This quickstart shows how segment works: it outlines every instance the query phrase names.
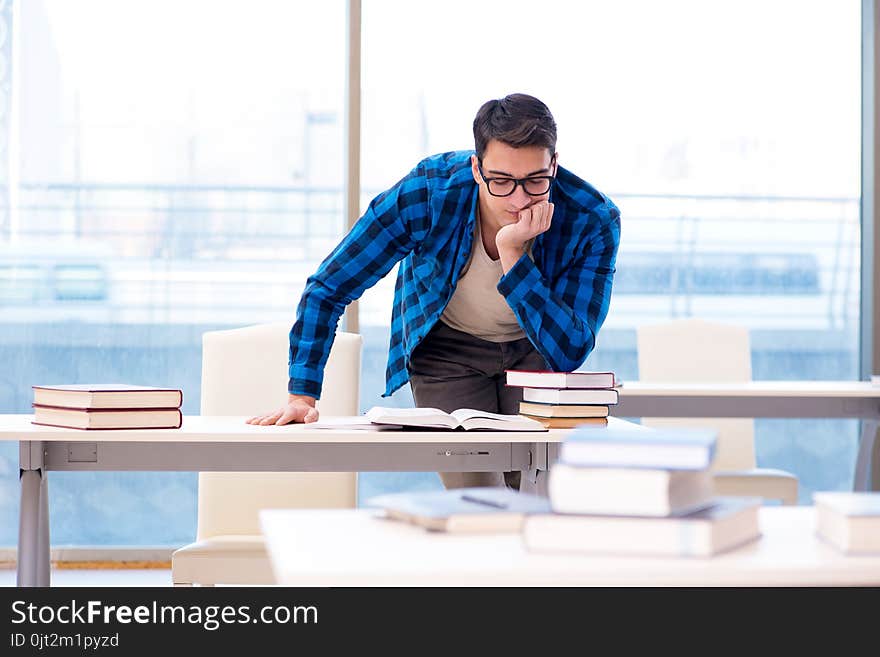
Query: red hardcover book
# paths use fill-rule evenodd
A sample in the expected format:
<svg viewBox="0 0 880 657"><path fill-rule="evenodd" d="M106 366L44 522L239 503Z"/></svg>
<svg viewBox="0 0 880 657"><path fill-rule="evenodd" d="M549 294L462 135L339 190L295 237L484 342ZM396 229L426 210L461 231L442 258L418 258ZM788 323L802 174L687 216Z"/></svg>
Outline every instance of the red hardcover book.
<svg viewBox="0 0 880 657"><path fill-rule="evenodd" d="M521 387L552 388L579 388L583 389L614 388L618 383L613 372L595 372L587 371L565 372L516 370L506 370L507 377L506 382L508 386Z"/></svg>
<svg viewBox="0 0 880 657"><path fill-rule="evenodd" d="M33 424L78 429L95 430L106 429L174 429L182 426L182 412L178 409L84 409L53 407L34 404L34 417Z"/></svg>
<svg viewBox="0 0 880 657"><path fill-rule="evenodd" d="M76 384L72 385L53 385L33 386L33 401L34 405L84 409L168 409L179 408L182 404L183 391L176 389L120 384Z"/></svg>

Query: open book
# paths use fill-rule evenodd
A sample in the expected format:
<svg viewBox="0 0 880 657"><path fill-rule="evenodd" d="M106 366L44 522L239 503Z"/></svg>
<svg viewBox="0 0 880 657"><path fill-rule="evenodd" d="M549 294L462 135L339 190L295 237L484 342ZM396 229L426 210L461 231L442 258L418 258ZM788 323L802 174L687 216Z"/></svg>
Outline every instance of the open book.
<svg viewBox="0 0 880 657"><path fill-rule="evenodd" d="M407 427L423 427L432 429L513 431L546 431L545 427L538 421L518 415L505 415L470 409L458 409L450 413L434 408L399 408L375 406L366 413L366 418L372 423L382 425L386 424Z"/></svg>

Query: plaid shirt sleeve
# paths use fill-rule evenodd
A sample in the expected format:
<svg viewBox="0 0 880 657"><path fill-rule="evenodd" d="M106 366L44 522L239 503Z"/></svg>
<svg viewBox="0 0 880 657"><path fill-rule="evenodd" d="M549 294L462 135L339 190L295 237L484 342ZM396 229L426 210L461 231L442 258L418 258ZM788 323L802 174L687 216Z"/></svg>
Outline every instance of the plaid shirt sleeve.
<svg viewBox="0 0 880 657"><path fill-rule="evenodd" d="M419 166L393 187L375 198L349 233L308 279L297 309L297 318L290 332L288 393L320 398L324 368L334 339L338 321L346 306L388 273L394 265L414 248L419 230L418 223L426 221L428 199L425 172Z"/></svg>
<svg viewBox="0 0 880 657"><path fill-rule="evenodd" d="M595 346L596 336L608 313L616 258L620 236L619 211L611 202L594 209L596 219L593 230L588 234L586 251L550 286L532 259L524 255L500 280L497 289L506 299L532 342L554 371L573 371L582 365Z"/></svg>

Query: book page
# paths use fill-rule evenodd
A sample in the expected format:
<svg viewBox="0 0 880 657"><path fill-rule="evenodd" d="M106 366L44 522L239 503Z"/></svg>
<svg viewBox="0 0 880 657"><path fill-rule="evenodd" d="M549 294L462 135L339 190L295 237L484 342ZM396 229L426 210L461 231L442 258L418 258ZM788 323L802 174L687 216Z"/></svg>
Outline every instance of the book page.
<svg viewBox="0 0 880 657"><path fill-rule="evenodd" d="M371 408L366 414L366 418L373 422L382 423L391 423L409 426L420 426L442 428L455 428L459 422L457 418L436 408L397 408L376 406Z"/></svg>
<svg viewBox="0 0 880 657"><path fill-rule="evenodd" d="M535 420L519 415L506 415L468 409L458 409L451 415L459 420L460 425L466 430L480 429L502 431L547 431L543 425Z"/></svg>
<svg viewBox="0 0 880 657"><path fill-rule="evenodd" d="M450 415L456 419L460 423L473 418L487 418L502 421L517 422L522 421L522 417L518 415L508 415L492 413L490 412L464 408L453 411Z"/></svg>
<svg viewBox="0 0 880 657"><path fill-rule="evenodd" d="M433 408L402 408L373 406L366 414L366 417L371 419L374 417L397 417L401 418L426 417L434 417L438 416L449 417L448 414L439 409Z"/></svg>

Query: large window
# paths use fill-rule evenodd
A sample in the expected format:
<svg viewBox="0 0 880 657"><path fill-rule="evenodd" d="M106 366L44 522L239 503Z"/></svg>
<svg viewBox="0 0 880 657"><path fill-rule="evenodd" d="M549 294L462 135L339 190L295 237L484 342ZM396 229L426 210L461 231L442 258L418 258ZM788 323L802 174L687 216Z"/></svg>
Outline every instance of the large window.
<svg viewBox="0 0 880 657"><path fill-rule="evenodd" d="M545 100L558 121L560 162L610 196L622 210L622 239L610 313L586 369L613 369L626 380L637 379L635 328L642 324L689 316L746 325L751 333L753 379L857 379L859 357L860 3L767 1L708 3L696 0L549 2L471 3L455 0L428 7L414 3L364 0L362 187L364 203L430 153L473 148L471 123L484 100L520 90ZM807 502L813 490L850 488L857 435L857 421L756 421L758 465L788 469L800 476L801 500ZM361 323L368 353L386 353L393 274L362 300ZM399 480L399 485L440 485L428 474ZM381 392L380 372L375 371L370 389ZM411 404L404 390L392 401Z"/></svg>
<svg viewBox="0 0 880 657"><path fill-rule="evenodd" d="M636 0L541 3L449 0L441 4L362 0L361 208L430 153L473 148L471 122L481 102L516 91L530 92L548 103L558 122L560 162L609 195L622 210L622 240L611 310L586 369L613 369L625 380L638 379L635 328L646 323L690 315L748 326L755 379L858 379L859 273L860 21L859 2ZM184 413L198 413L201 332L268 321L292 322L303 283L345 232L343 149L346 34L344 1L233 0L29 0L15 4L14 59L11 101L16 121L3 114L5 98L0 92L0 127L13 141L8 211L0 220L0 412L27 412L36 383L122 381L184 388ZM179 544L193 539L197 482L193 473L52 473L52 541L61 544ZM855 421L757 420L758 465L788 469L800 477L802 502L816 489L849 489L857 439ZM360 300L360 330L366 336L361 405L413 403L408 388L383 401L394 271ZM17 542L17 450L9 444L0 453L0 545ZM440 486L434 473L369 473L361 477L361 500L384 490Z"/></svg>
<svg viewBox="0 0 880 657"><path fill-rule="evenodd" d="M117 381L184 388L184 414L199 413L201 332L276 320L290 323L305 279L343 234L342 186L345 2L295 3L284 0L253 1L29 0L17 4L19 146L17 203L0 237L0 351L0 412L28 412L33 383ZM53 542L60 544L178 544L192 540L195 531L196 479L193 473L52 473L51 480L52 525ZM17 449L7 444L0 465L0 544L15 544L17 528Z"/></svg>

